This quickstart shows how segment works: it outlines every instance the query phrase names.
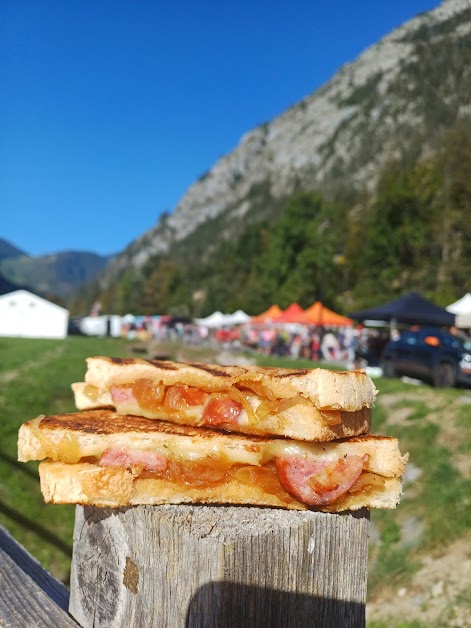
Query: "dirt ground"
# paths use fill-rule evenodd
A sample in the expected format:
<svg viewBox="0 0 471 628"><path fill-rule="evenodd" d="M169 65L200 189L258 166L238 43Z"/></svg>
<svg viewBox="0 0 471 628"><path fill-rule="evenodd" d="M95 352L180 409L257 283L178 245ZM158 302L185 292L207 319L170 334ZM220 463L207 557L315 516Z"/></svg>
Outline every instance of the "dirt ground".
<svg viewBox="0 0 471 628"><path fill-rule="evenodd" d="M385 587L379 595L367 604L367 623L382 621L385 626L411 625L414 620L425 626L471 628L471 529L468 534L435 554L424 556L421 568L413 576L408 586L397 589ZM450 452L456 450L463 433L456 418L462 408L468 406L471 418L471 392L467 391L461 396L454 399L446 408L446 422L443 421L443 409L437 408L437 392L427 387L420 387L405 395L390 394L381 396L381 403L388 411L387 424L398 425L406 421L414 401L421 401L431 408L425 420L439 423L440 429L438 442L447 447ZM456 454L453 458L454 464L464 477L471 478L471 454ZM420 478L420 469L414 469ZM411 406L407 407L407 401L411 401Z"/></svg>
<svg viewBox="0 0 471 628"><path fill-rule="evenodd" d="M387 591L381 597L367 605L367 622L374 620L382 620L387 625L398 620L411 622L415 620L432 627L471 627L471 531L467 536L455 542L440 556L430 556L425 559L423 567L415 574L409 586L395 591Z"/></svg>

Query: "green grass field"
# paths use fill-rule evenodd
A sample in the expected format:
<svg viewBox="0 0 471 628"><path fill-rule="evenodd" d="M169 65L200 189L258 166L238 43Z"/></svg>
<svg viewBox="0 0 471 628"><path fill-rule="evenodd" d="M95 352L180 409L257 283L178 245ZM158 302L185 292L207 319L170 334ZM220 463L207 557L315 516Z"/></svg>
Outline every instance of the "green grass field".
<svg viewBox="0 0 471 628"><path fill-rule="evenodd" d="M427 555L438 553L471 530L471 484L468 461L471 442L471 391L454 389L436 390L426 386L415 386L391 379L376 379L379 392L373 416L372 433L398 436L402 451L410 453L409 469L414 472L405 480L403 501L395 511L372 511L371 518L373 531L370 550L369 595L375 597L388 590L408 585ZM68 582L71 554L74 507L45 505L40 492L36 463L21 464L16 461L17 432L21 423L40 414L59 413L75 410L70 383L83 380L86 357L90 355L132 355L130 344L123 340L71 337L63 341L18 339L0 339L0 404L3 428L0 443L0 522L52 573L64 582ZM259 361L269 365L304 367L313 363L271 358ZM379 622L375 626L398 626L402 624ZM192 355L182 358L180 346L179 359L194 359Z"/></svg>
<svg viewBox="0 0 471 628"><path fill-rule="evenodd" d="M40 493L37 466L34 462L24 464L17 462L17 435L19 427L23 422L42 414L59 413L74 411L73 395L70 386L73 381L82 381L85 370L85 358L89 355L125 355L128 350L127 344L119 339L100 339L84 337L70 337L65 340L0 339L0 411L2 426L0 444L0 523L42 563L50 572L66 583L69 577L74 511L74 506L46 506Z"/></svg>

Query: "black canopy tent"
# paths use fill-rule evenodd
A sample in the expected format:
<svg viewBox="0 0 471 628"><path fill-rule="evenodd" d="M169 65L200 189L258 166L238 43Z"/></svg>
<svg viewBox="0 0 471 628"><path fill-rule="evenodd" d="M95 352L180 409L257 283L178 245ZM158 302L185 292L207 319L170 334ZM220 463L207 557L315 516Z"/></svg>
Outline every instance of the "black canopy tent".
<svg viewBox="0 0 471 628"><path fill-rule="evenodd" d="M416 292L410 292L398 299L375 307L351 313L347 316L355 320L362 321L368 320L383 321L388 321L392 323L402 323L422 325L441 326L453 326L455 323L455 315L429 301Z"/></svg>

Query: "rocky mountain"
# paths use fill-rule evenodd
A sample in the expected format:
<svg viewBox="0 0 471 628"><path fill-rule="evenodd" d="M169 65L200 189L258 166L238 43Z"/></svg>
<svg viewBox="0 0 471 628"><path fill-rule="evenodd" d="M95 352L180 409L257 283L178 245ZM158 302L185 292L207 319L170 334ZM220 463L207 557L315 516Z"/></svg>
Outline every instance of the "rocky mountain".
<svg viewBox="0 0 471 628"><path fill-rule="evenodd" d="M141 267L153 256L170 252L194 238L211 223L217 240L228 236L240 224L261 216L269 217L270 208L295 191L316 189L331 199L355 192L373 192L381 172L389 162L398 161L407 166L432 153L446 131L471 114L471 0L446 0L437 9L420 15L400 27L366 50L353 62L345 64L325 85L271 121L248 132L232 152L218 160L211 169L191 186L171 214L163 216L159 222L112 261L100 278L101 287L107 287L124 269Z"/></svg>
<svg viewBox="0 0 471 628"><path fill-rule="evenodd" d="M61 252L56 254L33 257L26 254L3 239L0 242L0 273L5 287L4 292L8 292L20 286L41 295L52 295L65 299L71 295L80 285L89 281L105 268L111 258L88 252L72 251Z"/></svg>

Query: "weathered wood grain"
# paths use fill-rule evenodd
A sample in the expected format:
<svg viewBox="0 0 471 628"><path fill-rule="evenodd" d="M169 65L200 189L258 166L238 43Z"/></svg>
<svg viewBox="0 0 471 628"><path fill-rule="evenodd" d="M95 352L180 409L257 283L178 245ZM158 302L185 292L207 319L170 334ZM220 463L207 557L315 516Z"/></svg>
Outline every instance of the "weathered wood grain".
<svg viewBox="0 0 471 628"><path fill-rule="evenodd" d="M67 589L63 584L56 580L20 545L12 538L4 528L0 527L0 627L5 628L48 628L55 626L62 628L77 627L76 623L67 613L69 594Z"/></svg>
<svg viewBox="0 0 471 628"><path fill-rule="evenodd" d="M159 626L172 628L189 627L222 628L331 626L336 628L364 626L365 616L369 514L365 510L355 515L240 507L181 506L141 507L113 510L77 506L71 580L70 612L83 627Z"/></svg>

